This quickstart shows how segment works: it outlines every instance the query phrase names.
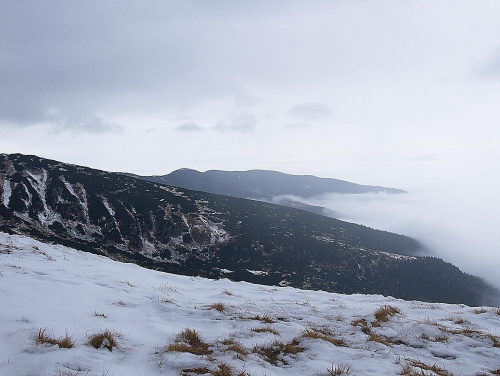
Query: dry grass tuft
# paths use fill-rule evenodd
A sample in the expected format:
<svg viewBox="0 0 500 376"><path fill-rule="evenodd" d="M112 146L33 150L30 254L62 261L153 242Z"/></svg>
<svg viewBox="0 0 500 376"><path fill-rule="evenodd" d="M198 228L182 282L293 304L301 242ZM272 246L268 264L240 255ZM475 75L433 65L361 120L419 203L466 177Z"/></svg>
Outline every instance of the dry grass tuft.
<svg viewBox="0 0 500 376"><path fill-rule="evenodd" d="M400 309L396 307L388 305L386 305L377 309L374 314L377 323L385 322L389 322L389 317L402 313ZM372 324L374 326L375 326L373 322Z"/></svg>
<svg viewBox="0 0 500 376"><path fill-rule="evenodd" d="M483 307L479 308L478 308L474 310L474 313L477 314L482 314L487 312L487 309Z"/></svg>
<svg viewBox="0 0 500 376"><path fill-rule="evenodd" d="M117 343L115 339L115 335L111 332L109 330L105 330L105 331L93 334L88 341L87 344L97 349L105 348L112 352L113 347L117 347Z"/></svg>
<svg viewBox="0 0 500 376"><path fill-rule="evenodd" d="M446 342L450 339L446 336L438 336L434 338L432 338L426 334L424 332L420 337L421 339L426 340L432 342Z"/></svg>
<svg viewBox="0 0 500 376"><path fill-rule="evenodd" d="M378 335L372 332L372 333L369 334L368 341L375 342L382 344L389 347L392 347L393 341L389 338L384 336Z"/></svg>
<svg viewBox="0 0 500 376"><path fill-rule="evenodd" d="M470 324L470 322L461 317L459 317L455 319L450 320L452 321L456 324L458 325L469 324Z"/></svg>
<svg viewBox="0 0 500 376"><path fill-rule="evenodd" d="M256 315L249 318L251 320L256 320L261 321L267 324L272 324L276 323L276 320L266 314L264 315Z"/></svg>
<svg viewBox="0 0 500 376"><path fill-rule="evenodd" d="M228 290L226 288L225 290L224 288L223 293L229 296L233 296L234 294Z"/></svg>
<svg viewBox="0 0 500 376"><path fill-rule="evenodd" d="M72 337L66 332L65 336L57 338L52 337L45 334L46 329L39 329L38 335L35 339L35 344L41 344L58 345L59 348L66 348L68 349L74 347L75 343Z"/></svg>
<svg viewBox="0 0 500 376"><path fill-rule="evenodd" d="M269 326L265 326L267 327L259 328L252 328L251 331L254 332L259 333L263 333L267 332L271 333L275 335L279 335L279 332L273 328Z"/></svg>
<svg viewBox="0 0 500 376"><path fill-rule="evenodd" d="M249 318L250 319L252 320L256 320L261 321L265 323L270 324L276 323L276 320L275 320L266 314L262 315L256 315Z"/></svg>
<svg viewBox="0 0 500 376"><path fill-rule="evenodd" d="M175 304L174 300L173 300L169 298L162 298L158 297L158 301L162 303L168 303Z"/></svg>
<svg viewBox="0 0 500 376"><path fill-rule="evenodd" d="M169 345L166 351L171 352L188 352L197 355L208 355L213 352L206 343L201 340L197 331L192 329L186 328L178 334L175 343Z"/></svg>
<svg viewBox="0 0 500 376"><path fill-rule="evenodd" d="M247 356L249 353L243 346L240 342L231 339L227 339L222 341L221 342L222 345L226 346L226 351L233 351L240 355L245 356Z"/></svg>
<svg viewBox="0 0 500 376"><path fill-rule="evenodd" d="M433 372L436 376L454 376L451 372L443 368L438 367L436 364L430 365L424 363L420 361L412 359L405 359L405 365L403 365L400 375L417 376L425 376L424 371L429 371Z"/></svg>
<svg viewBox="0 0 500 376"><path fill-rule="evenodd" d="M327 374L328 376L332 376L349 375L351 371L350 367L346 366L341 363L340 365L335 366L332 364L331 368L328 368L327 371L328 372Z"/></svg>
<svg viewBox="0 0 500 376"><path fill-rule="evenodd" d="M360 326L363 333L368 335L371 333L371 329L368 325L368 324L367 320L363 318L364 319L361 319L355 320L351 322L351 325L357 327L355 326Z"/></svg>
<svg viewBox="0 0 500 376"><path fill-rule="evenodd" d="M214 303L209 306L210 309L214 309L219 312L221 313L225 312L226 308L224 303L222 302L216 302L218 303Z"/></svg>
<svg viewBox="0 0 500 376"><path fill-rule="evenodd" d="M284 354L285 355L294 355L304 351L306 349L299 346L299 342L296 338L289 343L285 344L285 343L279 341L275 341L267 346L255 346L252 352L261 356L268 362L274 365L278 365L278 361L286 365L286 361L282 358Z"/></svg>
<svg viewBox="0 0 500 376"><path fill-rule="evenodd" d="M342 339L337 339L332 336L328 331L315 328L311 328L303 331L301 337L307 338L320 339L328 342L336 346L343 347L349 347L347 343Z"/></svg>
<svg viewBox="0 0 500 376"><path fill-rule="evenodd" d="M94 312L94 316L99 317L107 318L107 315L103 313L95 311Z"/></svg>
<svg viewBox="0 0 500 376"><path fill-rule="evenodd" d="M500 347L500 341L499 337L494 336L494 335L489 334L487 335L493 342L493 347Z"/></svg>
<svg viewBox="0 0 500 376"><path fill-rule="evenodd" d="M210 374L213 376L232 376L232 371L231 367L224 363L220 363L217 367L217 368L213 370Z"/></svg>
<svg viewBox="0 0 500 376"><path fill-rule="evenodd" d="M195 368L183 369L181 372L181 376L186 376L191 374L195 374L200 375L208 374L211 372L208 368L204 367L197 367L199 368Z"/></svg>

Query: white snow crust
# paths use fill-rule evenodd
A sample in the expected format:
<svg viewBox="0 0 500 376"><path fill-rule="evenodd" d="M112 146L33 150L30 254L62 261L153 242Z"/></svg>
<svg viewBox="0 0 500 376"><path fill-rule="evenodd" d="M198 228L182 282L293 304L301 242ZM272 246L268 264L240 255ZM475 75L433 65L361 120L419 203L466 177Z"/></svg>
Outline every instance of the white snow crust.
<svg viewBox="0 0 500 376"><path fill-rule="evenodd" d="M12 192L11 185L10 181L6 179L3 183L2 200L4 206L7 207L8 207L10 200L10 199Z"/></svg>
<svg viewBox="0 0 500 376"><path fill-rule="evenodd" d="M0 233L0 375L78 375L83 376L188 375L205 370L208 375L224 364L232 369L232 373L256 376L349 374L354 375L398 375L404 367L411 367L420 375L462 375L489 374L500 369L500 312L497 308L425 303L371 295L346 295L281 287L262 286L224 279L217 281L156 272L61 246L45 244L26 237ZM209 347L210 355L200 355L179 351L168 351L168 346L174 344L179 333L187 328L195 330ZM118 346L111 351L104 348L96 349L86 344L91 335L105 330L113 332ZM64 349L56 345L36 344L34 340L40 329L54 338L70 335L75 343L74 348ZM296 353L279 352L274 362L258 351L266 347L292 343L294 339L300 350ZM384 306L396 308L399 312L378 323L373 313ZM231 341L247 351L245 355L228 348ZM323 338L304 335L308 333L323 333ZM343 369L345 373L328 373L335 370ZM362 331L368 327L372 336ZM339 341L336 345L327 338Z"/></svg>

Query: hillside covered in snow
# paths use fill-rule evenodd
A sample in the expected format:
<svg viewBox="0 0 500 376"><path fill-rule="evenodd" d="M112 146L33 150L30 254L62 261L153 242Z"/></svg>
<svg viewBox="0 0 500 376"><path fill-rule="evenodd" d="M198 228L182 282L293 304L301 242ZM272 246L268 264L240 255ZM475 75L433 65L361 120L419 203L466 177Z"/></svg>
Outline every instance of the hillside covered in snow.
<svg viewBox="0 0 500 376"><path fill-rule="evenodd" d="M175 275L146 269L62 246L43 243L27 237L0 233L0 375L58 376L193 375L398 375L485 375L500 374L500 309L491 307L473 307L399 300L378 295L347 295L282 287L263 286L225 279L215 280Z"/></svg>

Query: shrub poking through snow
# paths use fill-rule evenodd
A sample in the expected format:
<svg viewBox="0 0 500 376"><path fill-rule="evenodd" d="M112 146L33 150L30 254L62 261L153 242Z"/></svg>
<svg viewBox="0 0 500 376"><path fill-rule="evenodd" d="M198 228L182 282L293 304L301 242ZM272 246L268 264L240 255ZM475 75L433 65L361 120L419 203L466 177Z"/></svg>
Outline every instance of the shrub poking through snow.
<svg viewBox="0 0 500 376"><path fill-rule="evenodd" d="M38 335L35 339L35 343L37 344L41 344L58 345L59 348L69 348L67 349L74 347L74 341L71 336L70 337L66 331L66 333L64 337L55 338L47 335L46 333L46 329L39 329Z"/></svg>
<svg viewBox="0 0 500 376"><path fill-rule="evenodd" d="M109 330L105 330L105 331L97 333L91 335L89 340L87 344L97 349L105 348L112 352L113 347L117 347L117 343L115 339L115 335L111 332Z"/></svg>
<svg viewBox="0 0 500 376"><path fill-rule="evenodd" d="M212 351L206 343L201 340L197 331L192 329L186 328L178 334L174 343L168 346L167 351L170 352L188 352L197 355L208 355L212 353Z"/></svg>

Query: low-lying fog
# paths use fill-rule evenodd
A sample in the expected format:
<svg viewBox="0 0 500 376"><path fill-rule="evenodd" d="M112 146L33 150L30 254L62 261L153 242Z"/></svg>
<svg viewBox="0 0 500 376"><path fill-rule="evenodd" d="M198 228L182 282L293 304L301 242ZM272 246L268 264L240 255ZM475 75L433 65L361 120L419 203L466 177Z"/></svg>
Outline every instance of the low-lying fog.
<svg viewBox="0 0 500 376"><path fill-rule="evenodd" d="M436 189L432 191L412 191L405 194L392 195L383 193L373 194L329 194L311 199L295 198L300 201L334 210L338 219L365 225L372 228L403 234L416 238L427 248L428 253L439 257L458 266L462 271L482 277L495 286L500 287L500 254L498 250L498 232L500 228L500 214L496 209L493 194L477 191L472 195L462 192Z"/></svg>

